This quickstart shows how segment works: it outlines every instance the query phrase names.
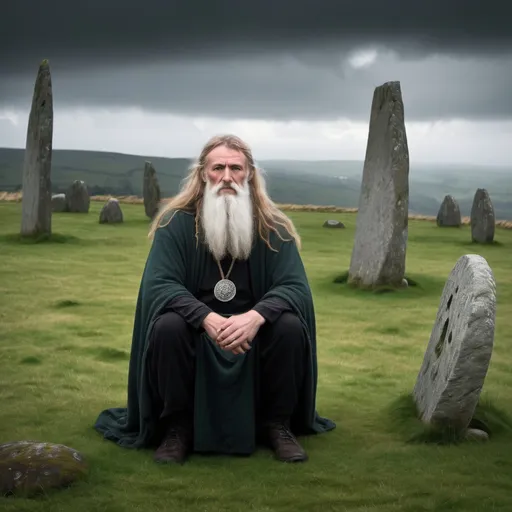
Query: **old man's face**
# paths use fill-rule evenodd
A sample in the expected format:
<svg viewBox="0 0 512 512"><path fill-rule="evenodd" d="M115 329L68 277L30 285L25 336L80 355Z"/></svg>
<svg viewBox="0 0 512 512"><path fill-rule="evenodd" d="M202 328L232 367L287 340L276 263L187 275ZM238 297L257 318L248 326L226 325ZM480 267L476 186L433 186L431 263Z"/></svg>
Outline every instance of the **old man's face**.
<svg viewBox="0 0 512 512"><path fill-rule="evenodd" d="M249 173L245 155L239 151L228 148L224 146L220 146L211 151L207 157L206 166L206 178L209 182L210 188L216 190L218 195L224 195L228 194L233 195L237 194L237 188L243 188Z"/></svg>

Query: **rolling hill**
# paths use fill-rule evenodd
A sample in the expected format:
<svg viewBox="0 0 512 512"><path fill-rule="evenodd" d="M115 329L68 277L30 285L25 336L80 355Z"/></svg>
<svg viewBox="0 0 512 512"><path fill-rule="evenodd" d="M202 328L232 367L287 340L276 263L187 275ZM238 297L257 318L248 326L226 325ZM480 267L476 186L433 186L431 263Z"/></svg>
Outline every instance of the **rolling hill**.
<svg viewBox="0 0 512 512"><path fill-rule="evenodd" d="M54 193L62 192L76 179L85 180L92 195L104 194L123 195L142 195L144 162L149 159L156 169L163 196L170 196L177 192L191 161L185 158L168 158L95 151L71 150L54 150L52 160L52 181ZM280 203L331 205L357 208L359 196L363 162L347 160L331 161L266 160L257 163L265 169L268 190L274 200ZM497 169L478 166L457 166L451 165L437 166L412 163L410 173L410 213L435 216L445 194L453 194L458 201L463 215L469 215L474 194L477 187L487 188L493 201L498 219L512 220L512 169ZM0 148L0 191L15 191L21 189L24 149Z"/></svg>

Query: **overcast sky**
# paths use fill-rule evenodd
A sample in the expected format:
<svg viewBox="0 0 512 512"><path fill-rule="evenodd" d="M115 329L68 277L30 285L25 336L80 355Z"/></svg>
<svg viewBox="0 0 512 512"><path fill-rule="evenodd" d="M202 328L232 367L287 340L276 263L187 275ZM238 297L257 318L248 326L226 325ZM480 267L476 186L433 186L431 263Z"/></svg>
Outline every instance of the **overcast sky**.
<svg viewBox="0 0 512 512"><path fill-rule="evenodd" d="M512 32L509 21L512 9L504 1L454 0L435 1L363 0L353 1L333 0L202 0L91 0L77 3L66 0L12 0L2 7L0 22L0 147L23 147L34 82L40 59L49 58L52 73L54 102L54 148L90 149L160 156L195 156L210 135L231 131L243 137L252 145L256 158L364 159L370 109L374 87L393 79L401 82L411 162L460 162L509 165L512 170Z"/></svg>

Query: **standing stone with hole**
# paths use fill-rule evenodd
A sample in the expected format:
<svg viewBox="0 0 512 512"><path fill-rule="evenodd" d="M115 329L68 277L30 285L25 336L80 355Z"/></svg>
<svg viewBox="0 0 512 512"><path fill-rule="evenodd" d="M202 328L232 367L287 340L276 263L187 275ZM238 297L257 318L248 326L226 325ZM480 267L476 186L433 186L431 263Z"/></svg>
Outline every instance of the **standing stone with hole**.
<svg viewBox="0 0 512 512"><path fill-rule="evenodd" d="M470 254L460 257L447 279L441 298L437 316L417 379L413 393L420 419L435 427L448 428L455 432L465 432L474 414L488 369L494 341L496 306L496 285L492 271L485 259L479 255Z"/></svg>
<svg viewBox="0 0 512 512"><path fill-rule="evenodd" d="M44 60L40 64L35 83L27 130L25 154L22 175L22 210L21 235L28 236L45 234L50 236L52 215L51 188L52 146L53 136L53 104L52 81L48 61Z"/></svg>
<svg viewBox="0 0 512 512"><path fill-rule="evenodd" d="M487 190L479 188L475 193L470 216L472 241L479 243L492 243L494 239L495 229L495 214L493 205Z"/></svg>
<svg viewBox="0 0 512 512"><path fill-rule="evenodd" d="M143 193L145 212L146 216L152 219L157 214L161 197L160 189L155 170L151 162L145 162L143 189Z"/></svg>
<svg viewBox="0 0 512 512"><path fill-rule="evenodd" d="M443 200L438 211L436 222L439 227L460 227L462 223L461 216L460 208L458 203L455 198L451 195L446 195Z"/></svg>
<svg viewBox="0 0 512 512"><path fill-rule="evenodd" d="M372 104L368 138L357 217L355 238L349 270L348 283L354 286L369 289L383 285L400 287L404 279L408 230L409 180L409 155L400 82L387 82L375 89Z"/></svg>

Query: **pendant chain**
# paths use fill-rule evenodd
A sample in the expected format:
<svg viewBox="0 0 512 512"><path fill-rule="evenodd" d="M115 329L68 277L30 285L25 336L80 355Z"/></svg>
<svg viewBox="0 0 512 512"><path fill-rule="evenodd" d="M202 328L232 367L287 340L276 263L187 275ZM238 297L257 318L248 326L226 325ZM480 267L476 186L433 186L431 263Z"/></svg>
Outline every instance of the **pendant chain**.
<svg viewBox="0 0 512 512"><path fill-rule="evenodd" d="M225 277L222 268L218 259L216 259L216 260L221 276L222 279L228 279L234 266L235 260L235 258L233 258L229 269Z"/></svg>

